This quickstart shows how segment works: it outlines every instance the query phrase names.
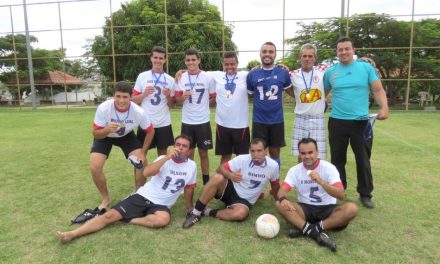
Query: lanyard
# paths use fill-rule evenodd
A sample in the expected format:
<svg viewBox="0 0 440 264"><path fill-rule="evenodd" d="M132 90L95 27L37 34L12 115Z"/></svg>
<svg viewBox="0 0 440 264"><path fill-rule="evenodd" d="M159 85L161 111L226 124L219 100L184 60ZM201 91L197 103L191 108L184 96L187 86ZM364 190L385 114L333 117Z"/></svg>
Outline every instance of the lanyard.
<svg viewBox="0 0 440 264"><path fill-rule="evenodd" d="M154 87L156 87L160 79L163 74L163 73L162 71L158 77L156 77L156 75L152 69L152 75L154 79ZM164 82L165 80L165 75L164 77Z"/></svg>
<svg viewBox="0 0 440 264"><path fill-rule="evenodd" d="M251 168L255 166L259 166L263 168L267 166L267 161L265 158L260 164L256 162L252 159L251 160L248 166L250 167L248 168Z"/></svg>
<svg viewBox="0 0 440 264"><path fill-rule="evenodd" d="M234 94L233 93L235 89L235 85L234 81L237 74L237 73L234 74L231 79L228 79L228 77L226 73L225 72L226 83L225 88L230 94Z"/></svg>
<svg viewBox="0 0 440 264"><path fill-rule="evenodd" d="M301 72L302 76L304 84L305 84L305 88L307 93L309 93L310 89L311 89L314 72L314 70L312 67L311 79L310 77L309 87L307 87L307 85L302 69Z"/></svg>
<svg viewBox="0 0 440 264"><path fill-rule="evenodd" d="M200 73L200 71L199 71L196 76L194 83L191 82L191 76L188 71L188 75L190 90L192 91L194 90L194 86L196 85L197 80Z"/></svg>
<svg viewBox="0 0 440 264"><path fill-rule="evenodd" d="M121 120L117 112L118 112L115 105L112 106L114 106L116 118L118 123L123 124L127 118L128 118L130 113L130 107L131 109L130 105L127 111L127 114L123 120Z"/></svg>

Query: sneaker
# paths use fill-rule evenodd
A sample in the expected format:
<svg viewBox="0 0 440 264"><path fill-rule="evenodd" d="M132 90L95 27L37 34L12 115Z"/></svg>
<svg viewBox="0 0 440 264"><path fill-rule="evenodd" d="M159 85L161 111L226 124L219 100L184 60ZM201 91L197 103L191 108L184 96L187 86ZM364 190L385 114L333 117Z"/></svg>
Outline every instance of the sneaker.
<svg viewBox="0 0 440 264"><path fill-rule="evenodd" d="M128 157L128 159L129 163L130 163L137 169L143 169L144 167L144 166L143 162L136 157L137 156L132 155Z"/></svg>
<svg viewBox="0 0 440 264"><path fill-rule="evenodd" d="M105 214L106 210L105 208L99 210L97 206L96 208L92 210L90 209L86 209L80 214L71 220L71 223L74 224L80 224L84 223L89 220L99 215Z"/></svg>
<svg viewBox="0 0 440 264"><path fill-rule="evenodd" d="M332 239L326 234L323 232L322 231L316 240L316 242L321 246L323 246L329 248L331 251L336 252L336 242Z"/></svg>
<svg viewBox="0 0 440 264"><path fill-rule="evenodd" d="M302 231L293 226L289 229L288 237L289 236L290 238L294 238L301 237L303 235Z"/></svg>
<svg viewBox="0 0 440 264"><path fill-rule="evenodd" d="M188 213L190 214L187 214L186 218L182 226L182 227L186 229L191 227L196 223L200 221L201 217L202 216L198 216L192 213Z"/></svg>
<svg viewBox="0 0 440 264"><path fill-rule="evenodd" d="M359 198L363 206L367 208L371 209L375 207L375 205L372 201L370 197L362 196Z"/></svg>

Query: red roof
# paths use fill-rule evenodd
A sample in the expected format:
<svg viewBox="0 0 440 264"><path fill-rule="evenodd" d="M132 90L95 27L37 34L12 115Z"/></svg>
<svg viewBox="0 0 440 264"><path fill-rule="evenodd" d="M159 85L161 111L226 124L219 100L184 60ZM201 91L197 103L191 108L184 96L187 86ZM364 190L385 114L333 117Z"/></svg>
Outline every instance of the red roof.
<svg viewBox="0 0 440 264"><path fill-rule="evenodd" d="M64 85L65 82L66 84L67 85L78 85L85 84L85 82L69 74L65 73L61 71L52 71L54 72L49 71L43 78L39 79L35 79L35 84L38 85ZM30 83L29 78L20 78L19 82L23 85L28 84ZM16 83L16 79L14 79L6 81L6 84L11 84L15 85Z"/></svg>

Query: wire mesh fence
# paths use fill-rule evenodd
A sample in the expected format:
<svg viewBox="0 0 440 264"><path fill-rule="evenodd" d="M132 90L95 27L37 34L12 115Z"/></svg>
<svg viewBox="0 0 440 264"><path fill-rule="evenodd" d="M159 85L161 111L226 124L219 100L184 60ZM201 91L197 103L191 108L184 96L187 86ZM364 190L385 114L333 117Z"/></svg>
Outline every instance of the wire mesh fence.
<svg viewBox="0 0 440 264"><path fill-rule="evenodd" d="M172 1L159 0L151 1L164 8L160 22L119 25L113 23L116 12L131 2L127 0L39 0L17 1L11 0L0 2L0 39L2 39L0 55L1 75L9 74L9 78L3 78L3 83L0 89L0 104L5 105L21 106L32 102L30 94L31 81L24 73L28 70L28 55L23 46L25 33L39 40L32 42L32 59L35 78L36 97L39 103L56 104L91 104L98 103L111 93L113 83L122 79L134 82L136 75L120 75L122 62L131 58L140 61L148 61L149 50L129 49L122 50L114 46L119 36L130 32L153 31L163 37L160 42L168 51L167 62L182 60L185 49L185 39L194 36L182 36L181 44L170 40L172 35L177 35L185 29L190 28L196 30L204 25L215 27L221 37L215 48L200 49L202 57L225 52L233 48L239 53L240 67L245 68L247 63L252 60L259 60L259 47L266 41L273 41L278 46L278 59L289 56L293 47L286 41L297 36L301 26L324 22L330 19L340 19L343 23L340 28L341 34L350 36L350 19L357 14L374 13L378 14L387 13L390 18L400 21L407 21L412 28L417 21L429 19L439 20L440 12L422 0L389 1L386 7L382 1L363 1L337 0L329 1L319 0L312 3L301 3L291 0L256 1L246 0L213 0L208 2L216 7L220 15L215 19L201 21L196 19L184 22L173 20ZM427 69L425 75L415 75L410 73L413 68L412 54L432 53L431 60L439 60L440 42L421 43L411 27L407 35L402 36L406 44L398 46L363 47L361 42L358 49L362 54L397 52L399 59L406 61L405 73L388 74L382 79L388 95L398 99L392 105L406 109L412 106L416 108L437 103L440 95L440 79L436 69ZM91 46L97 37L109 33L110 49L103 53L91 52ZM109 74L102 74L102 67L95 62L99 58L108 58ZM132 65L139 74L149 62ZM319 51L334 53L334 48L324 48ZM56 71L61 72L56 80L51 77ZM74 67L87 68L89 72L82 72ZM183 3L198 2L187 0L174 0ZM26 33L25 19L29 20L29 28ZM46 73L39 72L48 68L56 69ZM142 14L147 15L151 10L144 9ZM45 52L45 50L54 50L59 52ZM26 7L27 16L23 15ZM234 44L227 43L230 39ZM388 68L383 66L384 71Z"/></svg>

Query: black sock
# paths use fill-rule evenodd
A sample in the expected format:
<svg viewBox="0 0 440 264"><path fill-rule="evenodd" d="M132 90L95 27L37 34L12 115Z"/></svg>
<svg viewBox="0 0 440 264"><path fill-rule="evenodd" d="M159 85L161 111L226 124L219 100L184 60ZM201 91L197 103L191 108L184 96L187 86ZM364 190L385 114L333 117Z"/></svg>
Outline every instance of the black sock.
<svg viewBox="0 0 440 264"><path fill-rule="evenodd" d="M216 217L217 214L220 209L213 209L209 212L209 216L214 217Z"/></svg>
<svg viewBox="0 0 440 264"><path fill-rule="evenodd" d="M313 226L308 222L306 221L303 227L302 228L302 232L304 235L308 235L306 234L311 230L309 229Z"/></svg>
<svg viewBox="0 0 440 264"><path fill-rule="evenodd" d="M203 177L203 185L207 185L206 184L209 180L209 174L207 175L203 174L202 179Z"/></svg>
<svg viewBox="0 0 440 264"><path fill-rule="evenodd" d="M203 212L206 206L206 204L204 204L199 200L197 200L195 205L194 209L201 213L202 212Z"/></svg>
<svg viewBox="0 0 440 264"><path fill-rule="evenodd" d="M323 232L324 230L323 226L323 222L322 221L318 221L320 222L316 223L316 227L318 231L319 232Z"/></svg>

